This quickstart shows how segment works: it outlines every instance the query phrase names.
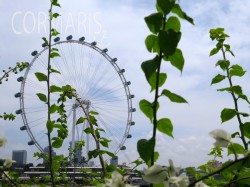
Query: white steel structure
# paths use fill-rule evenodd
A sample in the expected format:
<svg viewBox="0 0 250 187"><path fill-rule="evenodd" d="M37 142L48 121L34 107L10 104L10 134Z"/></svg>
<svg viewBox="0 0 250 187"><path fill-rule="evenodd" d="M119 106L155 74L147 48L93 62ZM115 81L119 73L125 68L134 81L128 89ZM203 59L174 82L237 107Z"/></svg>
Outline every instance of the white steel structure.
<svg viewBox="0 0 250 187"><path fill-rule="evenodd" d="M116 154L120 150L127 149L124 145L126 139L133 137L129 133L130 127L135 124L132 120L132 114L135 110L132 106L132 99L134 96L130 94L129 86L130 82L126 80L124 74L125 70L120 68L116 62L117 58L111 58L107 53L107 49L101 49L96 46L96 42L89 43L84 41L84 37L74 41L70 35L66 41L62 41L58 38L55 38L52 48L57 48L61 57L51 58L51 67L61 73L52 73L50 79L52 85L60 86L70 85L75 88L78 95L87 112L94 111L100 113L96 116L98 127L105 130L101 135L111 141L108 148L102 148ZM21 84L21 91L14 96L20 98L20 109L15 112L22 115L24 125L20 129L28 132L31 139L28 145L35 145L43 153L43 147L48 145L46 124L47 120L47 105L39 100L36 94L39 93L47 94L47 88L46 82L39 82L35 76L36 71L46 74L47 70L48 47L43 45L44 49L40 52L35 51L31 54L34 56L23 77L19 77L18 80ZM88 126L86 121L82 124L75 125L79 117L87 117L74 99L68 100L64 103L67 116L68 136L61 149L55 149L57 155L63 154L68 156L69 142L71 142L74 148L74 142L84 140L85 144L83 152L85 158L88 158L87 151L95 149L95 144L91 136L87 135L83 132ZM57 104L58 93L51 93L51 104ZM51 119L56 121L60 115L53 113ZM53 129L52 138L57 136L57 129Z"/></svg>

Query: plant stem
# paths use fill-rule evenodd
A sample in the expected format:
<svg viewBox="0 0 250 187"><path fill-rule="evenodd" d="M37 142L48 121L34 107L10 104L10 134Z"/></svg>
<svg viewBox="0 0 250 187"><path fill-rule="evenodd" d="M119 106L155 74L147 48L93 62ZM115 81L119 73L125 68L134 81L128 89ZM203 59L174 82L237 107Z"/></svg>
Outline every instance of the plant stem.
<svg viewBox="0 0 250 187"><path fill-rule="evenodd" d="M162 59L163 57L163 53L161 49L160 51L159 60L159 64L157 69L156 80L156 87L154 100L153 111L153 137L152 137L155 145L156 142L156 138L157 124L157 106L159 95L159 81L161 66ZM153 152L151 158L151 166L155 165L154 164L154 158L155 160L154 155L155 146L154 144ZM163 25L163 30L165 29L166 21L166 16L164 16L163 19L164 24Z"/></svg>
<svg viewBox="0 0 250 187"><path fill-rule="evenodd" d="M18 187L19 185L14 182L5 172L4 170L0 168L1 173L3 173L3 174L13 186ZM3 180L3 179L2 178L2 180Z"/></svg>
<svg viewBox="0 0 250 187"><path fill-rule="evenodd" d="M53 5L51 1L51 3L49 13L49 38L48 45L49 43L48 50L48 58L47 75L47 93L48 99L47 103L48 115L48 119L46 120L50 121L51 117L50 112L50 76L51 64L50 66L51 60L50 56L51 50L51 43L52 37L51 33L52 25L52 17L51 17ZM49 166L50 174L51 178L52 186L55 187L54 176L52 165L53 164L52 151L51 135L48 129L48 134L49 152Z"/></svg>
<svg viewBox="0 0 250 187"><path fill-rule="evenodd" d="M237 114L236 115L239 123L240 133L240 137L244 145L245 150L248 150L248 145L246 141L244 136L243 125L244 125L241 120L241 118L239 112L237 99L234 92L232 90L231 94L234 102L235 109L237 112ZM229 83L230 87L233 87L232 78L231 78L229 73L229 69L230 68L226 67L227 76ZM223 54L223 58L225 62L227 61L224 48L222 47L221 49Z"/></svg>
<svg viewBox="0 0 250 187"><path fill-rule="evenodd" d="M212 176L223 171L233 165L237 163L237 162L244 161L245 161L250 158L250 154L248 155L247 156L240 159L233 161L235 162L230 163L227 165L218 170L211 173L203 177L202 177L194 182L188 185L190 186L187 187L191 187L195 186L195 184Z"/></svg>

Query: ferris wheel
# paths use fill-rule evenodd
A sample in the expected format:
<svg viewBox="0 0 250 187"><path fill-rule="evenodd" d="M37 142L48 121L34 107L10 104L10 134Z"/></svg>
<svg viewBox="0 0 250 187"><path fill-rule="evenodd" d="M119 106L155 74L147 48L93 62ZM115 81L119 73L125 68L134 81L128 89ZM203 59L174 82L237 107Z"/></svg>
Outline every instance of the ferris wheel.
<svg viewBox="0 0 250 187"><path fill-rule="evenodd" d="M120 150L126 150L125 141L133 136L129 133L131 126L135 124L132 120L132 113L136 111L132 106L132 99L135 96L130 93L129 85L132 84L124 78L125 70L120 68L116 62L117 58L111 58L107 53L108 49L101 49L96 46L96 42L88 43L83 36L78 40L73 40L73 36L69 35L64 42L58 37L54 39L54 44L50 47L59 49L60 56L51 59L51 67L61 73L52 73L50 76L51 85L63 86L70 85L74 88L87 112L94 111L99 114L96 116L98 128L102 128L105 132L100 135L105 138L111 141L108 148L103 148L115 154ZM47 46L43 44L43 49L40 53L36 51L32 52L33 59L26 70L25 74L16 80L21 83L20 92L16 93L15 97L20 99L20 109L16 111L16 115L21 113L24 125L19 129L27 132L31 140L28 143L28 145L35 145L41 152L45 152L48 145L46 124L47 120L47 105L39 100L36 93L47 93L47 87L46 82L39 82L35 75L36 71L46 74L47 70L47 60L49 51ZM69 148L73 149L76 143L83 140L85 145L79 154L88 160L88 152L96 148L94 139L83 131L88 127L87 119L83 124L76 124L76 120L80 117L84 117L84 113L75 100L71 99L66 101L65 108L67 116L68 138L64 141L63 146L59 149L55 149L57 155L64 155L68 156L70 153ZM51 102L56 103L59 95L51 92ZM55 121L58 117L58 114L52 114L51 119ZM56 129L51 133L51 137L56 137Z"/></svg>

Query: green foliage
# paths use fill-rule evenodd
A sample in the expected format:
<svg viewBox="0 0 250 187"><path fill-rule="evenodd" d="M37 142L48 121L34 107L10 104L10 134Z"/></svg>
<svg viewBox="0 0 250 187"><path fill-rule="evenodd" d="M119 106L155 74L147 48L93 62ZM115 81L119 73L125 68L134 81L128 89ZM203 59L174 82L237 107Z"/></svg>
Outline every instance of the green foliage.
<svg viewBox="0 0 250 187"><path fill-rule="evenodd" d="M35 75L39 81L47 81L48 79L47 75L44 74L39 72L36 72Z"/></svg>
<svg viewBox="0 0 250 187"><path fill-rule="evenodd" d="M171 120L167 118L162 118L164 119L160 119L157 123L157 129L161 132L173 138L173 133L172 135L173 127Z"/></svg>
<svg viewBox="0 0 250 187"><path fill-rule="evenodd" d="M46 95L41 93L38 93L36 94L41 101L46 102L47 102L47 96Z"/></svg>
<svg viewBox="0 0 250 187"><path fill-rule="evenodd" d="M174 93L173 93L166 89L163 90L161 95L163 95L167 97L171 102L180 103L188 103L184 98Z"/></svg>
<svg viewBox="0 0 250 187"><path fill-rule="evenodd" d="M221 113L221 117L222 123L232 119L233 118L237 115L237 111L234 109L224 108Z"/></svg>
<svg viewBox="0 0 250 187"><path fill-rule="evenodd" d="M154 13L150 15L146 17L145 16L145 21L149 29L152 33L157 34L160 30L162 26L163 19L161 18L163 17L161 13Z"/></svg>
<svg viewBox="0 0 250 187"><path fill-rule="evenodd" d="M8 114L4 112L3 115L0 115L0 120L1 118L5 120L14 121L16 117L15 115L11 113L9 114Z"/></svg>
<svg viewBox="0 0 250 187"><path fill-rule="evenodd" d="M152 138L148 140L144 139L142 139L137 142L137 149L141 159L145 161L147 163L150 159L152 155L154 152L155 140Z"/></svg>

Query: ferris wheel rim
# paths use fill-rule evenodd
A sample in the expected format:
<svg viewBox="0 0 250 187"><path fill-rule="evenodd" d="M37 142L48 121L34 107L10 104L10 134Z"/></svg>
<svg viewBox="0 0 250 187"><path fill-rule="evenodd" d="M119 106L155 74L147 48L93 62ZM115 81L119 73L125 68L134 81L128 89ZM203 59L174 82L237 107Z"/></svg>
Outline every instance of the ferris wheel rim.
<svg viewBox="0 0 250 187"><path fill-rule="evenodd" d="M67 40L63 41L55 42L55 43L51 45L51 47L62 44L67 43L74 43L81 44L87 47L91 48L100 54L112 65L116 72L119 76L124 88L126 95L127 104L128 108L127 121L126 128L122 140L114 153L115 154L117 154L122 147L124 145L130 130L131 125L130 124L132 121L132 99L129 86L127 85L127 81L123 73L120 73L122 69L118 66L115 59L114 59L101 49L92 43L89 43L85 41L73 40ZM25 83L29 73L30 69L33 65L39 56L48 49L48 46L45 46L40 52L35 55L25 72L23 79L24 77L24 79L21 84L21 87L20 91L21 95L20 100L20 108L23 112L21 113L24 125L25 126L27 127L27 131L30 138L34 143L37 148L42 152L44 152L44 150L39 143L38 143L31 130L26 116L25 109L25 100L23 96L25 91Z"/></svg>

